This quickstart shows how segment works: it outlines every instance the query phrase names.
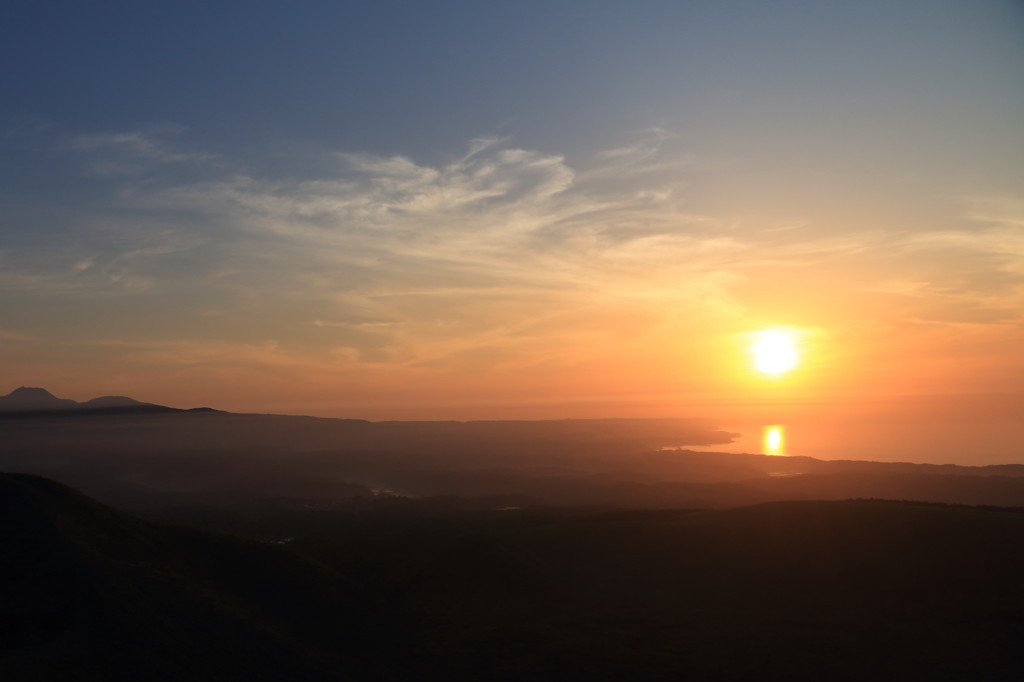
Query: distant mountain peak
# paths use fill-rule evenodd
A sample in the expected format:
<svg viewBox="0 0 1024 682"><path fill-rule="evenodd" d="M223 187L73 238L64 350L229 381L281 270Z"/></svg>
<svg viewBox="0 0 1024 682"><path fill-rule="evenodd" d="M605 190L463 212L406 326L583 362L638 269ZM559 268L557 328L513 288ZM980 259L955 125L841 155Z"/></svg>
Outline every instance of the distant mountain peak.
<svg viewBox="0 0 1024 682"><path fill-rule="evenodd" d="M104 396L81 402L69 399L58 398L44 388L21 386L5 396L0 396L0 412L13 413L41 413L74 410L85 412L136 411L167 411L173 409L158 405L143 402L124 396Z"/></svg>
<svg viewBox="0 0 1024 682"><path fill-rule="evenodd" d="M146 405L149 403L144 403L129 397L123 396L104 396L95 398L80 404L87 407L114 407L135 406Z"/></svg>
<svg viewBox="0 0 1024 682"><path fill-rule="evenodd" d="M56 399L56 397L44 388L20 386L5 397L32 398L41 398Z"/></svg>
<svg viewBox="0 0 1024 682"><path fill-rule="evenodd" d="M9 411L28 411L73 409L78 407L78 402L71 400L58 398L45 389L37 387L29 387L21 386L5 396L0 397L0 410Z"/></svg>

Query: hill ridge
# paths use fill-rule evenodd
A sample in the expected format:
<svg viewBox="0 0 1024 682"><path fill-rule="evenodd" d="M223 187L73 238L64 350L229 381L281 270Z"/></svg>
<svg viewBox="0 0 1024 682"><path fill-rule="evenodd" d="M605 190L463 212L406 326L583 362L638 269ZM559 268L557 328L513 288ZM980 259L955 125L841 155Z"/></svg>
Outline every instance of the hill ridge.
<svg viewBox="0 0 1024 682"><path fill-rule="evenodd" d="M115 510L55 481L30 474L0 474L0 506L7 559L0 563L0 576L10 597L0 604L0 653L0 677L9 682L32 679L75 680L146 679L150 680L297 679L306 680L363 678L384 620L362 589L326 567L263 543L146 521Z"/></svg>

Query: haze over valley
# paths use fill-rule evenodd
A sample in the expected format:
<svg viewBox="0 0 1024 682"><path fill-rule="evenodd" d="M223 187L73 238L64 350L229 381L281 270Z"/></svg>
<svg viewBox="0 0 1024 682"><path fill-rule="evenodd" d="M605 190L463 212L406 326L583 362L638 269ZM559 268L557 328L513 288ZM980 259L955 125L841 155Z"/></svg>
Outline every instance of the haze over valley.
<svg viewBox="0 0 1024 682"><path fill-rule="evenodd" d="M5 434L0 469L47 475L113 502L151 506L187 500L214 503L219 499L293 499L328 503L385 493L414 499L452 495L478 507L595 506L639 508L719 508L776 500L878 498L969 504L1024 506L1024 465L967 466L815 459L811 457L713 451L740 436L700 419L631 419L451 422L381 422L263 414L235 414L210 408L176 409L117 396L81 402L57 398L44 389L23 387L0 399L0 420Z"/></svg>

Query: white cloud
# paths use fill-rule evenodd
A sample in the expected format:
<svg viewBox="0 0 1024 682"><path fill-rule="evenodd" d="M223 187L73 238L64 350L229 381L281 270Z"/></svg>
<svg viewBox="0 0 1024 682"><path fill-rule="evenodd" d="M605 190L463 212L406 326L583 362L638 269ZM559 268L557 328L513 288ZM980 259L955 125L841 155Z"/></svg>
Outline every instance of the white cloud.
<svg viewBox="0 0 1024 682"><path fill-rule="evenodd" d="M579 248L585 246L587 258L614 259L617 250L633 242L636 249L658 250L651 241L683 239L674 246L697 252L701 237L688 234L696 224L707 232L708 219L677 212L670 189L645 193L593 191L560 156L499 146L499 140L474 140L469 153L447 165L425 166L407 158L341 154L347 166L337 177L297 182L262 180L247 176L212 183L174 187L138 198L141 203L152 207L194 210L210 222L232 224L241 232L277 235L291 245L337 250L332 256L368 264L376 257L408 265L500 270L506 278L538 259L579 260ZM331 259L324 250L317 259ZM542 280L551 273L536 273ZM622 262L635 258L627 253Z"/></svg>
<svg viewBox="0 0 1024 682"><path fill-rule="evenodd" d="M540 327L538 321L589 307L594 298L647 308L692 306L716 315L737 315L738 305L728 293L739 277L727 271L747 247L712 218L679 211L670 180L642 194L629 189L614 192L572 168L562 156L503 146L502 139L473 140L467 153L446 164L427 166L406 157L339 154L345 165L336 176L304 181L284 181L245 176L134 195L136 207L195 212L195 223L229 227L223 235L253 275L245 281L270 302L283 299L318 308L311 325L327 330L374 333L354 342L389 348L390 356L414 362L508 339ZM602 161L610 175L622 155Z"/></svg>
<svg viewBox="0 0 1024 682"><path fill-rule="evenodd" d="M161 137L182 132L178 126L155 126L148 130L85 135L75 138L72 142L73 148L90 156L92 172L100 176L136 175L155 167L170 164L199 163L214 159L215 155L199 152L186 152L176 149Z"/></svg>
<svg viewBox="0 0 1024 682"><path fill-rule="evenodd" d="M151 291L158 281L179 279L170 261L178 264L204 242L199 236L183 234L171 229L141 229L136 226L108 224L102 226L94 225L88 238L78 235L65 237L59 241L0 251L0 286L10 295L51 295L80 298L103 296L135 295Z"/></svg>

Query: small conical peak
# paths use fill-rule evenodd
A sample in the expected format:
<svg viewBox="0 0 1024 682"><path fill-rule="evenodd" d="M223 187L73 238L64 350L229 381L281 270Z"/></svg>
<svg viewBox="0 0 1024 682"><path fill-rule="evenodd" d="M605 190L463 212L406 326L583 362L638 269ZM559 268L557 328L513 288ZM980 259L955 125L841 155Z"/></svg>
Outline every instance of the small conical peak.
<svg viewBox="0 0 1024 682"><path fill-rule="evenodd" d="M56 399L55 396L45 389L37 387L31 387L21 386L10 393L7 397L42 399Z"/></svg>

